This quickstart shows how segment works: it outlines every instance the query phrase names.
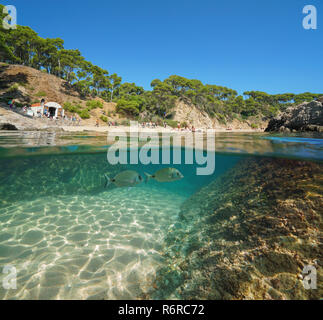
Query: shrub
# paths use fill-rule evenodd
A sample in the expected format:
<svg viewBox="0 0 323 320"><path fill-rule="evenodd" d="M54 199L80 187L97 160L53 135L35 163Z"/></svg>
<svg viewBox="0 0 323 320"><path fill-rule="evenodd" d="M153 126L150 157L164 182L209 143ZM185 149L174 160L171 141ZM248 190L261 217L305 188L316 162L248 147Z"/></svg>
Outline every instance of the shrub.
<svg viewBox="0 0 323 320"><path fill-rule="evenodd" d="M177 128L177 121L167 119L166 121L165 121L167 125L173 128Z"/></svg>
<svg viewBox="0 0 323 320"><path fill-rule="evenodd" d="M28 86L27 83L20 81L22 82L18 82L18 85L23 87L27 87Z"/></svg>
<svg viewBox="0 0 323 320"><path fill-rule="evenodd" d="M46 97L47 95L44 91L40 91L36 93L35 96L40 97Z"/></svg>
<svg viewBox="0 0 323 320"><path fill-rule="evenodd" d="M10 93L17 91L19 86L17 85L19 84L15 84L11 86L8 90L9 94Z"/></svg>
<svg viewBox="0 0 323 320"><path fill-rule="evenodd" d="M10 96L11 97L6 96L8 97L1 97L0 100L2 102L6 102L4 103L9 104L10 101L14 100L14 97Z"/></svg>
<svg viewBox="0 0 323 320"><path fill-rule="evenodd" d="M73 105L73 104L69 102L65 102L67 103L64 103L64 108L65 110L70 112L73 113L79 113L83 110L81 110L81 106L79 105Z"/></svg>
<svg viewBox="0 0 323 320"><path fill-rule="evenodd" d="M23 108L24 105L20 103L16 102L15 101L15 106L18 108Z"/></svg>
<svg viewBox="0 0 323 320"><path fill-rule="evenodd" d="M94 109L98 108L102 109L103 107L103 103L101 101L97 100L91 100L86 102L86 106L89 108L86 108L90 111Z"/></svg>
<svg viewBox="0 0 323 320"><path fill-rule="evenodd" d="M252 130L253 129L258 129L258 125L253 123L251 125Z"/></svg>
<svg viewBox="0 0 323 320"><path fill-rule="evenodd" d="M89 110L83 109L85 110L82 110L78 112L79 116L83 119L90 119L91 116L90 115L88 111Z"/></svg>
<svg viewBox="0 0 323 320"><path fill-rule="evenodd" d="M123 120L121 123L122 126L130 126L130 121L128 120Z"/></svg>
<svg viewBox="0 0 323 320"><path fill-rule="evenodd" d="M108 122L108 118L107 117L102 115L100 118L102 121L107 123Z"/></svg>

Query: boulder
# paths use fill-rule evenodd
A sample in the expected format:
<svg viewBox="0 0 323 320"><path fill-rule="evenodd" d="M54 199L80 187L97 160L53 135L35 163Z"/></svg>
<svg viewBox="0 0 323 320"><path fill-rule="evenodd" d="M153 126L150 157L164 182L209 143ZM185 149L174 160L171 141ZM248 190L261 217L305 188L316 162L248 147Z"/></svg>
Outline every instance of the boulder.
<svg viewBox="0 0 323 320"><path fill-rule="evenodd" d="M317 101L313 101L309 103L303 103L295 107L289 107L286 111L270 121L266 130L266 132L270 132L275 131L283 132L296 130L297 131L313 131L311 128L323 126L323 107L322 102L318 99ZM317 129L313 130L316 131L320 131Z"/></svg>
<svg viewBox="0 0 323 320"><path fill-rule="evenodd" d="M5 123L1 124L0 122L0 130L15 131L17 131L18 130L16 126L9 123Z"/></svg>
<svg viewBox="0 0 323 320"><path fill-rule="evenodd" d="M235 167L200 190L182 204L180 214L166 236L163 248L165 263L157 273L156 287L149 296L153 299L209 300L225 299L240 300L302 300L307 299L320 300L322 290L306 290L300 277L306 265L317 266L317 278L322 279L323 269L319 267L323 258L321 240L323 236L322 226L323 190L323 166L317 163L271 158L265 159L249 158L241 161Z"/></svg>

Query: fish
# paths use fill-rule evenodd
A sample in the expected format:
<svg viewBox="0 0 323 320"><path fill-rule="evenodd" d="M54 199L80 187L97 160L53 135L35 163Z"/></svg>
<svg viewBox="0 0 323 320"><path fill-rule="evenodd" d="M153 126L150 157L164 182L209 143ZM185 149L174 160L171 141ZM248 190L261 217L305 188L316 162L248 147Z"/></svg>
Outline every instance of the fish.
<svg viewBox="0 0 323 320"><path fill-rule="evenodd" d="M108 175L106 173L104 176L106 180L105 187L106 188L112 184L112 183L116 186L120 188L123 187L127 187L129 188L139 184L143 182L143 180L142 176L135 171L123 171L115 176L113 179L110 179Z"/></svg>
<svg viewBox="0 0 323 320"><path fill-rule="evenodd" d="M147 173L145 173L146 177L146 184L149 180L153 179L157 181L158 182L171 182L180 180L184 178L183 174L178 170L174 168L165 168L156 172L155 174L151 175Z"/></svg>

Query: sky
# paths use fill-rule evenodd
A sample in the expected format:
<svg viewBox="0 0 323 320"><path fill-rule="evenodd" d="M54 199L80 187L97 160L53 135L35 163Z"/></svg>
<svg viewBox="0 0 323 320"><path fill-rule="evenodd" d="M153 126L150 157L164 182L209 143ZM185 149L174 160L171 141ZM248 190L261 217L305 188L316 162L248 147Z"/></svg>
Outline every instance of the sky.
<svg viewBox="0 0 323 320"><path fill-rule="evenodd" d="M157 78L162 80L174 74L193 79L199 79L204 83L221 85L237 90L241 95L244 91L255 90L264 91L273 94L287 92L297 93L306 92L323 93L323 0L188 0L117 0L63 0L48 1L40 0L0 0L3 5L16 5L18 16L18 24L30 26L43 38L63 38L66 49L79 49L86 59L112 73L122 76L124 82L133 82L149 90L151 81ZM305 5L314 5L317 10L317 30L304 30L302 22L305 15L302 11Z"/></svg>

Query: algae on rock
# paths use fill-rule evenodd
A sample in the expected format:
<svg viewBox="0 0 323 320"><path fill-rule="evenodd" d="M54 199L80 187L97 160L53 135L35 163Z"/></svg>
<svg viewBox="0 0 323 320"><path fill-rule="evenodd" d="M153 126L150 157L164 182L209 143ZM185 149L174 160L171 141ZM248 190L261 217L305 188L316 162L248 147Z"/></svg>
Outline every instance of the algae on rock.
<svg viewBox="0 0 323 320"><path fill-rule="evenodd" d="M322 264L323 248L322 244L323 232L323 164L281 159L251 159L243 160L227 173L194 195L182 206L178 221L169 231L165 245L165 255L168 260L168 266L159 270L152 298L177 299L318 299L322 297ZM305 265L314 265L317 269L317 290L305 290L302 281L302 272Z"/></svg>

